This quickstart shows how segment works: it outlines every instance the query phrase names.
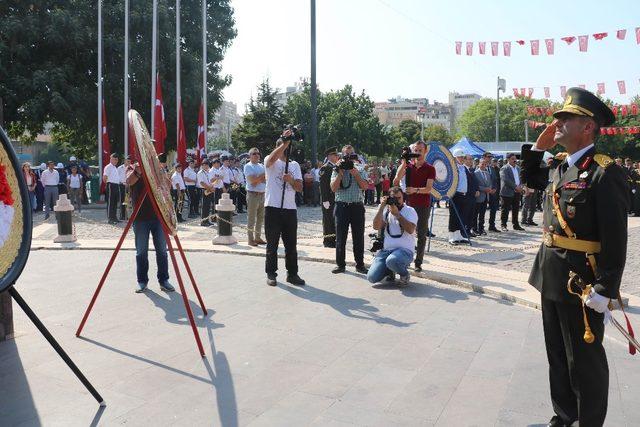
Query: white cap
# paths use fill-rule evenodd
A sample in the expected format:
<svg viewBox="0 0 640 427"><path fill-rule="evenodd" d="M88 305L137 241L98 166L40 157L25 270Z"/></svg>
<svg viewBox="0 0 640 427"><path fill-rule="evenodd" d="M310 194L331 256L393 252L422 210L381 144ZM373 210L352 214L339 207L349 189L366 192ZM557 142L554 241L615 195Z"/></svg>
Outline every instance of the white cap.
<svg viewBox="0 0 640 427"><path fill-rule="evenodd" d="M466 154L463 149L459 148L455 149L452 153L454 157L461 157L466 155Z"/></svg>
<svg viewBox="0 0 640 427"><path fill-rule="evenodd" d="M45 163L41 163L40 168L41 169L43 170L47 168L47 165Z"/></svg>
<svg viewBox="0 0 640 427"><path fill-rule="evenodd" d="M74 156L72 156L68 159L71 161L75 161L78 159Z"/></svg>
<svg viewBox="0 0 640 427"><path fill-rule="evenodd" d="M56 169L60 169L64 168L64 165L62 163L59 163L56 165Z"/></svg>

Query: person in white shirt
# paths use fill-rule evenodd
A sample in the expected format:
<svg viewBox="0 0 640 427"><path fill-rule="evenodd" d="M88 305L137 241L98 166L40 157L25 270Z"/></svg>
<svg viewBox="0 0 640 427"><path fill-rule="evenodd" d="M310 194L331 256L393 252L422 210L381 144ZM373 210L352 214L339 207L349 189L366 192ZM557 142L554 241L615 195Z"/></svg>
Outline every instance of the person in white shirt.
<svg viewBox="0 0 640 427"><path fill-rule="evenodd" d="M285 261L287 272L287 282L297 286L305 286L305 281L298 276L297 247L297 210L295 200L296 192L301 192L303 186L301 169L297 162L288 160L287 151L291 142L292 130L286 129L276 143L276 147L264 160L266 175L265 220L265 232L267 241L265 270L267 275L267 285L276 286L278 256L277 253L280 237L283 241L285 250Z"/></svg>
<svg viewBox="0 0 640 427"><path fill-rule="evenodd" d="M195 161L191 158L187 158L188 166L183 172L183 176L186 188L187 193L189 198L189 211L188 218L194 218L198 216L199 206L200 192L196 185L197 183L197 174L195 170Z"/></svg>
<svg viewBox="0 0 640 427"><path fill-rule="evenodd" d="M174 208L176 212L177 222L184 222L182 215L182 211L184 204L184 199L186 187L182 174L182 166L178 161L174 165L174 171L171 177L171 194L174 204Z"/></svg>
<svg viewBox="0 0 640 427"><path fill-rule="evenodd" d="M260 152L258 148L254 147L249 150L249 162L244 165L244 172L247 182L246 186L247 196L247 219L248 245L255 246L266 243L261 237L261 232L264 219L264 202L266 182L265 171L264 165L260 164Z"/></svg>
<svg viewBox="0 0 640 427"><path fill-rule="evenodd" d="M127 221L127 214L126 212L127 206L124 204L126 196L126 173L131 165L130 155L126 155L124 158L124 163L117 168L118 170L120 180L119 187L119 194L120 216L120 221Z"/></svg>
<svg viewBox="0 0 640 427"><path fill-rule="evenodd" d="M47 169L41 172L41 182L44 188L44 201L45 221L49 218L51 209L52 209L58 198L58 193L59 175L58 171L54 168L55 165L53 161L47 161Z"/></svg>
<svg viewBox="0 0 640 427"><path fill-rule="evenodd" d="M526 230L519 225L519 211L520 203L524 189L520 182L520 170L516 164L517 159L515 154L507 154L507 163L502 168L500 172L501 184L500 197L501 195L501 221L502 231L507 231L507 221L511 211L512 219L513 230L523 231Z"/></svg>
<svg viewBox="0 0 640 427"><path fill-rule="evenodd" d="M103 181L106 185L107 196L107 200L108 222L111 224L115 224L119 222L117 215L117 208L120 197L120 191L119 187L120 183L120 176L117 167L119 160L117 153L112 153L110 157L110 163L105 166L103 173Z"/></svg>
<svg viewBox="0 0 640 427"><path fill-rule="evenodd" d="M202 193L202 201L201 226L210 226L211 224L209 217L212 212L212 206L215 190L213 184L211 183L210 168L211 164L209 160L205 159L201 164L201 168L197 175L197 187L201 189Z"/></svg>
<svg viewBox="0 0 640 427"><path fill-rule="evenodd" d="M81 194L83 186L83 181L82 177L78 172L78 167L74 164L71 168L71 173L67 177L67 185L69 189L69 193L70 201L74 207L77 212L81 212L81 208L82 204L81 199Z"/></svg>
<svg viewBox="0 0 640 427"><path fill-rule="evenodd" d="M232 181L233 174L229 166L230 162L229 157L225 156L220 157L222 161L222 165L223 166L219 167L220 172L223 176L223 183L224 187L228 192Z"/></svg>
<svg viewBox="0 0 640 427"><path fill-rule="evenodd" d="M232 165L232 169L233 174L232 181L236 184L235 192L234 203L237 209L237 213L244 213L244 207L246 204L246 200L245 177L242 168L238 159L234 159Z"/></svg>
<svg viewBox="0 0 640 427"><path fill-rule="evenodd" d="M408 285L410 277L408 267L413 260L416 241L414 234L418 220L418 216L414 208L404 203L404 195L400 187L396 186L389 190L390 197L383 197L373 222L373 229L378 230L384 229L384 242L383 249L378 251L367 274L367 279L373 284L385 279L384 284L395 283L394 274L398 273L400 278L397 284L401 287Z"/></svg>

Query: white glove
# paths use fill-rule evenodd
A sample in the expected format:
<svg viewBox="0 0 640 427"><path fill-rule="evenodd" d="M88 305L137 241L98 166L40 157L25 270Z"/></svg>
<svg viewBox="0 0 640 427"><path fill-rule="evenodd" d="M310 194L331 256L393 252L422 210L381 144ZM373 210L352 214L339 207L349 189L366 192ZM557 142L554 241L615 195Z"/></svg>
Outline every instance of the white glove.
<svg viewBox="0 0 640 427"><path fill-rule="evenodd" d="M599 294L592 289L589 295L585 301L585 305L590 308L600 313L605 313L608 309L608 305L611 299Z"/></svg>
<svg viewBox="0 0 640 427"><path fill-rule="evenodd" d="M324 208L325 209L329 209L330 205L330 202L326 201L322 203L322 204Z"/></svg>

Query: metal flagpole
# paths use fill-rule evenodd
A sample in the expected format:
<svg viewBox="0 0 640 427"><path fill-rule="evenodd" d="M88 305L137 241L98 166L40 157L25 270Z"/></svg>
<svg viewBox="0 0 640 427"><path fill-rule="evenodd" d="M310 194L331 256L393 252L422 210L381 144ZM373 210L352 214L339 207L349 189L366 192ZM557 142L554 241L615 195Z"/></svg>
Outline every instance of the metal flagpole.
<svg viewBox="0 0 640 427"><path fill-rule="evenodd" d="M156 91L157 69L157 25L158 21L157 12L157 0L153 0L152 25L152 61L151 78L152 82L151 93L151 116L150 120L151 126L151 135L152 139L155 139L155 119L154 115L156 99Z"/></svg>
<svg viewBox="0 0 640 427"><path fill-rule="evenodd" d="M205 148L205 152L208 152L207 127L207 42L206 38L207 32L207 27L206 23L207 19L207 4L206 0L202 0L202 46L203 50L202 55L202 65L203 93L202 97L203 101L203 122L204 132Z"/></svg>
<svg viewBox="0 0 640 427"><path fill-rule="evenodd" d="M102 90L102 0L98 0L98 71L97 73L98 85L98 159L99 173L101 177L103 172L102 155L102 141L103 129L102 106L103 97Z"/></svg>
<svg viewBox="0 0 640 427"><path fill-rule="evenodd" d="M316 4L315 0L311 0L310 9L311 7L311 37L310 35L311 43L311 86L310 90L311 114L311 139L312 151L311 149L312 163L313 167L316 168L317 162L317 149L318 151L317 142L317 95L316 72Z"/></svg>
<svg viewBox="0 0 640 427"><path fill-rule="evenodd" d="M181 36L180 23L180 0L176 0L176 153L178 146L178 142L180 138L180 123L179 118L181 102L181 97L180 60L180 50L181 44L180 40Z"/></svg>
<svg viewBox="0 0 640 427"><path fill-rule="evenodd" d="M129 143L128 138L129 134L128 129L128 112L129 106L128 102L129 98L129 80L128 76L129 72L129 0L125 0L125 25L124 48L124 114L124 119L123 123L124 135L124 153L126 157L129 153Z"/></svg>

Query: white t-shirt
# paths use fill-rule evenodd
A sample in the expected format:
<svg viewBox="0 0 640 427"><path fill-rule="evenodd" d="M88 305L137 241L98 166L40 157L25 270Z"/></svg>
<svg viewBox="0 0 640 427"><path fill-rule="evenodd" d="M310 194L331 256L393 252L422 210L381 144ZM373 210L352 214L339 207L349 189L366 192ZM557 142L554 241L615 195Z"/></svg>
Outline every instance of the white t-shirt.
<svg viewBox="0 0 640 427"><path fill-rule="evenodd" d="M390 236L387 230L387 225L385 224L384 250L390 250L399 248L403 248L413 252L415 248L416 240L414 234L410 234L405 231L403 231L401 236L396 238ZM417 224L418 220L418 216L414 208L405 203L403 208L400 211L400 215L413 224ZM389 230L391 234L396 235L400 234L401 229L399 220L393 215L390 213L384 217L389 221ZM389 211L387 207L385 213Z"/></svg>
<svg viewBox="0 0 640 427"><path fill-rule="evenodd" d="M266 183L265 206L281 208L280 207L282 201L283 177L286 163L278 158L271 167L266 168L270 155L264 159L266 179ZM286 186L283 209L296 209L295 196L296 191L289 183ZM295 161L289 161L288 173L296 180L302 180L302 174L299 164Z"/></svg>
<svg viewBox="0 0 640 427"><path fill-rule="evenodd" d="M184 181L182 175L176 171L175 170L171 177L172 189L176 189L176 184L180 190L184 190L186 189Z"/></svg>
<svg viewBox="0 0 640 427"><path fill-rule="evenodd" d="M119 166L118 166L117 170L119 175L120 183L123 184L126 182L126 172L124 164Z"/></svg>
<svg viewBox="0 0 640 427"><path fill-rule="evenodd" d="M117 167L110 163L104 168L103 176L107 175L107 183L121 184L120 178L120 175Z"/></svg>
<svg viewBox="0 0 640 427"><path fill-rule="evenodd" d="M81 183L82 179L81 175L78 174L74 176L73 174L72 174L68 176L69 184L70 188L77 189L81 188Z"/></svg>
<svg viewBox="0 0 640 427"><path fill-rule="evenodd" d="M185 184L190 186L193 185L197 182L197 175L194 169L190 167L187 167L184 171L182 176L186 179L190 179L194 181L195 182L186 183L185 181Z"/></svg>

